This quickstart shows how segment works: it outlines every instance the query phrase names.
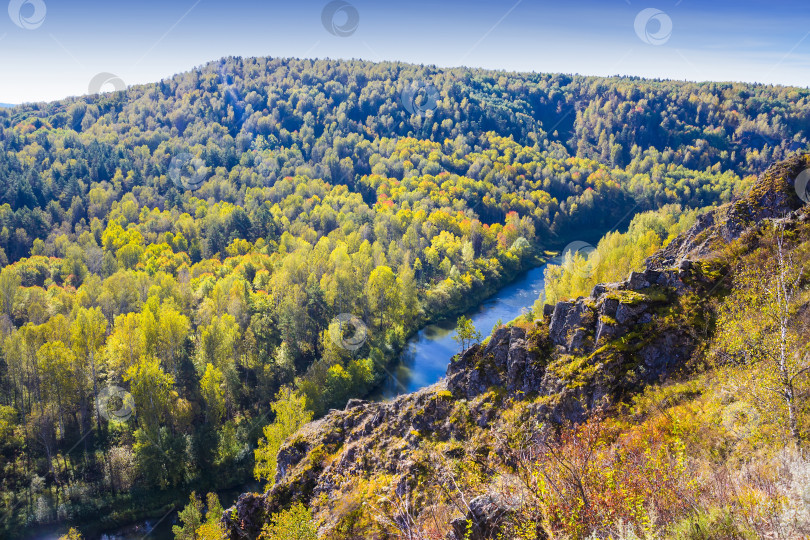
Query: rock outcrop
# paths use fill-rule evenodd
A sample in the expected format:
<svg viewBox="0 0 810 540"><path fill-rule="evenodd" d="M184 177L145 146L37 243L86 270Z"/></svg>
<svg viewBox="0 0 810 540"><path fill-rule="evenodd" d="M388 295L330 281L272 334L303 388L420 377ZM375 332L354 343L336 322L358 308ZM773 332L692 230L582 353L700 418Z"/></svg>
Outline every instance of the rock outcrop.
<svg viewBox="0 0 810 540"><path fill-rule="evenodd" d="M650 269L632 273L625 282L597 285L589 297L557 303L552 310L545 310L547 322L530 337L525 329L514 326L497 329L485 344L473 346L448 366L446 385L455 397L471 399L493 388L501 388L516 399L526 395L555 396L557 405L545 411L555 421L581 421L586 410L610 402L627 390L665 378L673 367L687 361L694 349L694 341L685 327L663 324L661 319L677 297L692 290L692 283L700 280L690 272L690 262L683 262L679 268L660 271ZM560 369L573 362L583 364L579 373L565 373Z"/></svg>
<svg viewBox="0 0 810 540"><path fill-rule="evenodd" d="M793 211L803 206L804 202L797 194L795 183L797 178L803 170L810 168L810 155L796 155L769 168L758 180L746 197L700 216L692 228L672 241L660 252L652 256L646 263L649 268L659 269L676 266L682 261L702 259L741 236L745 230L765 219L778 219L786 217Z"/></svg>
<svg viewBox="0 0 810 540"><path fill-rule="evenodd" d="M494 387L503 387L511 394L535 392L542 386L544 367L538 352L530 348L525 329L518 327L502 327L495 331L485 344L473 346L450 363L447 372L446 385L455 397L472 398L484 393Z"/></svg>
<svg viewBox="0 0 810 540"><path fill-rule="evenodd" d="M452 529L448 534L446 540L487 540L499 537L502 529L501 525L511 512L493 495L482 495L469 502L469 511L465 517L454 520L451 524Z"/></svg>
<svg viewBox="0 0 810 540"><path fill-rule="evenodd" d="M453 401L443 382L413 393L386 402L350 402L344 410L334 410L322 418L305 426L294 436L286 441L279 453L276 484L264 494L250 493L240 496L235 506L226 511L224 519L232 538L257 538L262 519L296 501L308 502L310 498L324 494L327 498L342 487L347 480L370 470L387 473L401 479L401 492L406 492L408 479L415 477L413 470L420 465L409 457L425 433L441 439L463 438L468 434L463 425L451 421ZM491 419L484 410L473 410L473 414L481 414L483 424Z"/></svg>

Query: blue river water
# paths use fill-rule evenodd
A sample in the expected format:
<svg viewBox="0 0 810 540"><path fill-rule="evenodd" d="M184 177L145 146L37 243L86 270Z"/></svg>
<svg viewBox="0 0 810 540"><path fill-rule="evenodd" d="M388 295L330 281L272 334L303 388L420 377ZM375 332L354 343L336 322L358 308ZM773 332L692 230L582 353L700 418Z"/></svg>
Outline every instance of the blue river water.
<svg viewBox="0 0 810 540"><path fill-rule="evenodd" d="M399 362L389 373L384 385L370 397L374 399L389 399L401 394L413 392L437 382L444 376L451 357L460 352L458 344L453 340L457 318L450 318L427 326L411 337L404 349ZM512 283L500 290L466 314L472 321L478 331L485 337L489 335L492 329L499 320L506 323L530 310L544 288L545 265L527 271L518 276Z"/></svg>

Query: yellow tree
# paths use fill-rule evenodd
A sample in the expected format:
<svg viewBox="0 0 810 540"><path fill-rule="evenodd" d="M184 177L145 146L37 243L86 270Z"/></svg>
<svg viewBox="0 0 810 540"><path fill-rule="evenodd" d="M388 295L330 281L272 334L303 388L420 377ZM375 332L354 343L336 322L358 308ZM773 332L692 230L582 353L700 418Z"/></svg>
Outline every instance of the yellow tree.
<svg viewBox="0 0 810 540"><path fill-rule="evenodd" d="M312 420L312 412L306 409L304 396L287 387L283 387L276 396L276 401L270 406L275 416L274 421L263 429L264 438L259 441L259 446L255 452L255 463L254 474L257 480L264 479L274 483L277 470L277 457L282 444L286 438L293 434L302 426Z"/></svg>
<svg viewBox="0 0 810 540"><path fill-rule="evenodd" d="M263 528L260 538L262 540L317 540L318 536L311 511L300 503L297 503L289 509L273 515L268 523Z"/></svg>
<svg viewBox="0 0 810 540"><path fill-rule="evenodd" d="M175 308L172 303L163 303L158 314L158 355L167 361L176 377L183 345L191 329L189 319Z"/></svg>
<svg viewBox="0 0 810 540"><path fill-rule="evenodd" d="M174 387L174 379L171 375L164 372L156 358L149 356L141 358L127 370L124 378L130 383L132 395L134 399L139 424L147 428L155 428L168 418L170 414Z"/></svg>
<svg viewBox="0 0 810 540"><path fill-rule="evenodd" d="M74 528L70 528L66 534L59 537L59 540L83 540L83 536L78 530Z"/></svg>
<svg viewBox="0 0 810 540"><path fill-rule="evenodd" d="M207 421L215 426L219 424L225 412L224 385L224 379L221 371L210 363L206 364L205 371L200 381L201 393L206 406L206 413Z"/></svg>
<svg viewBox="0 0 810 540"><path fill-rule="evenodd" d="M367 292L369 304L369 309L379 318L379 327L382 328L386 320L397 312L399 305L399 294L397 283L396 276L390 267L386 266L378 266L371 273L368 281Z"/></svg>
<svg viewBox="0 0 810 540"><path fill-rule="evenodd" d="M113 330L108 339L105 350L108 368L119 376L123 376L129 367L135 364L136 360L146 352L146 339L141 325L140 314L136 313L126 313L128 314L116 316Z"/></svg>
<svg viewBox="0 0 810 540"><path fill-rule="evenodd" d="M86 358L91 368L91 372L94 400L97 404L98 396L97 371L96 360L98 351L104 344L106 337L107 321L99 308L80 308L76 310L74 320L70 327L73 349L77 356ZM96 406L96 415L97 425L101 426L100 413Z"/></svg>
<svg viewBox="0 0 810 540"><path fill-rule="evenodd" d="M190 331L190 324L189 319L175 308L174 301L170 299L157 306L158 297L151 297L140 316L142 328L146 339L147 352L154 355L164 361L164 365L168 366L176 378L183 345Z"/></svg>
<svg viewBox="0 0 810 540"><path fill-rule="evenodd" d="M46 400L56 405L58 413L61 437L65 432L64 414L71 399L76 393L77 389L73 372L75 357L72 351L61 341L55 341L42 344L37 353L38 364L42 382L43 396Z"/></svg>

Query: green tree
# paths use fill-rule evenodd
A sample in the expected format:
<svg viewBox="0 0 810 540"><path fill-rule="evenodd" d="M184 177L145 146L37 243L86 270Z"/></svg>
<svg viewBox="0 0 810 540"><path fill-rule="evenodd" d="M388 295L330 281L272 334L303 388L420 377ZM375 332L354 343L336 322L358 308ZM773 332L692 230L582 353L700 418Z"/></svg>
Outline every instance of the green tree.
<svg viewBox="0 0 810 540"><path fill-rule="evenodd" d="M21 284L21 278L13 267L7 266L0 271L0 308L2 312L10 317L13 315L13 311L15 299Z"/></svg>
<svg viewBox="0 0 810 540"><path fill-rule="evenodd" d="M189 503L178 514L178 518L182 525L173 525L172 531L176 540L198 540L197 531L203 523L203 504L200 498L195 491L192 491L189 498Z"/></svg>
<svg viewBox="0 0 810 540"><path fill-rule="evenodd" d="M232 411L238 390L238 379L236 367L237 349L240 337L240 329L234 317L228 313L220 317L214 317L209 325L201 329L198 348L197 367L199 373L203 373L208 362L218 369L224 378L225 401L228 411Z"/></svg>
<svg viewBox="0 0 810 540"><path fill-rule="evenodd" d="M140 426L134 433L134 442L133 447L137 470L148 486L162 489L179 484L188 478L193 476L195 469L190 465L187 450L188 446L186 437L181 434L174 434L165 426L150 426L145 428Z"/></svg>
<svg viewBox="0 0 810 540"><path fill-rule="evenodd" d="M461 354L462 353L475 343L481 342L482 334L475 327L471 319L465 316L458 317L456 328L456 332L453 338L459 345Z"/></svg>

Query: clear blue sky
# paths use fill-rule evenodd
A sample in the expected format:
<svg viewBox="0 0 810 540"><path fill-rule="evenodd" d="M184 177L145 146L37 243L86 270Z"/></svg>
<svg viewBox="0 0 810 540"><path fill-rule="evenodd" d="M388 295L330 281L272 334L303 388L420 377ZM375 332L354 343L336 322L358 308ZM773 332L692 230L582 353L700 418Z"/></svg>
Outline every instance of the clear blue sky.
<svg viewBox="0 0 810 540"><path fill-rule="evenodd" d="M34 29L21 28L5 10L0 10L0 102L14 103L54 99L86 93L91 79L100 72L114 73L129 85L150 82L227 55L356 58L371 60L394 60L450 66L462 65L523 71L578 73L592 75L627 74L670 79L744 81L810 86L810 4L805 1L654 0L518 0L503 1L453 0L423 1L349 0L360 18L356 31L346 38L333 35L324 28L321 15L327 1L298 0L287 2L272 0L128 0L11 0L11 10L18 14L16 22ZM654 15L637 31L636 16L649 7ZM344 24L346 10L335 13L336 25Z"/></svg>

